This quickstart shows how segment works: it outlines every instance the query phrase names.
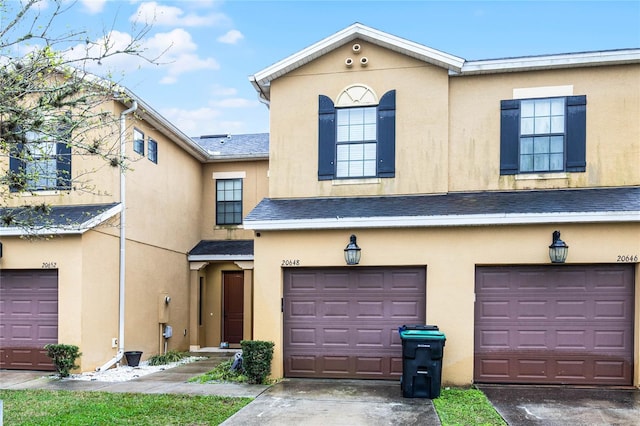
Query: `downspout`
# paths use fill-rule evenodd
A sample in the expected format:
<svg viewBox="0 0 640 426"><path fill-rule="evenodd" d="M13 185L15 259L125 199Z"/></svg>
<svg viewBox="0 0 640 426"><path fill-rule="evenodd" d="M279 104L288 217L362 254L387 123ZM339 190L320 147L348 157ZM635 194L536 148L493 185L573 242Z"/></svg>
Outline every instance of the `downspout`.
<svg viewBox="0 0 640 426"><path fill-rule="evenodd" d="M126 238L126 199L125 195L126 191L125 170L124 163L125 159L126 125L126 115L136 111L138 107L137 101L134 100L131 107L121 113L120 118L120 202L121 206L120 219L120 238L119 261L119 320L118 343L118 351L114 357L102 366L97 368L97 371L105 371L121 360L124 354L125 314L125 266L126 252L125 248Z"/></svg>

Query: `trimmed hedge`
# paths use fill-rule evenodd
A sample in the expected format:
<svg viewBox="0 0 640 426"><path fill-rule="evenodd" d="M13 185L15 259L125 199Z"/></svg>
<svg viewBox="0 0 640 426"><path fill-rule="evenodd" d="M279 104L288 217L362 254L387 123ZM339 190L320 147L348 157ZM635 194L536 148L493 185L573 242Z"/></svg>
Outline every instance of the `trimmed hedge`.
<svg viewBox="0 0 640 426"><path fill-rule="evenodd" d="M75 364L76 359L82 355L79 351L79 347L74 345L58 344L48 344L43 347L47 352L47 356L51 358L56 369L56 370L61 378L69 376L71 370L80 367Z"/></svg>
<svg viewBox="0 0 640 426"><path fill-rule="evenodd" d="M273 353L274 343L269 341L262 341L254 340L250 341L244 340L240 342L242 350L243 364L244 373L247 377L248 383L255 384L264 384L271 371L271 362L273 358Z"/></svg>

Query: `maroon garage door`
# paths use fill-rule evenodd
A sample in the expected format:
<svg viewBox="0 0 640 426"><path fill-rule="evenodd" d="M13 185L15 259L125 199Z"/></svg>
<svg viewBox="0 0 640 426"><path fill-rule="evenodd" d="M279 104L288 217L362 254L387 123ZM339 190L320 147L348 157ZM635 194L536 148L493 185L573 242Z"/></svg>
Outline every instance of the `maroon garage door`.
<svg viewBox="0 0 640 426"><path fill-rule="evenodd" d="M339 268L333 269L287 269L284 274L284 357L285 377L359 378L396 379L402 374L402 347L397 328L404 324L425 324L426 268Z"/></svg>
<svg viewBox="0 0 640 426"><path fill-rule="evenodd" d="M528 383L594 385L631 385L633 370L633 335L634 301L633 286L634 280L633 265L564 265L560 266L482 267L476 268L475 347L474 381L479 382L502 383Z"/></svg>
<svg viewBox="0 0 640 426"><path fill-rule="evenodd" d="M56 270L0 270L0 367L5 369L54 370L53 365L43 349L44 345L51 343L57 343L58 330L58 279Z"/></svg>

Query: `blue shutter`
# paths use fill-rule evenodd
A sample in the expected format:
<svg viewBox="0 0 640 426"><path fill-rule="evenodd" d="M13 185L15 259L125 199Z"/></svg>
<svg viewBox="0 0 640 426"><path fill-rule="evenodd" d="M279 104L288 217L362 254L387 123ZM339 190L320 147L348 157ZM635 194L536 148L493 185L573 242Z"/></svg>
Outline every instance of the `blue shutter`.
<svg viewBox="0 0 640 426"><path fill-rule="evenodd" d="M378 138L377 143L378 165L377 176L386 178L395 176L395 128L396 106L396 90L391 90L383 95L378 106L377 113Z"/></svg>
<svg viewBox="0 0 640 426"><path fill-rule="evenodd" d="M57 189L71 189L71 146L64 142L58 142L56 146L57 180L56 185Z"/></svg>
<svg viewBox="0 0 640 426"><path fill-rule="evenodd" d="M328 97L323 95L319 95L319 124L318 147L318 180L330 180L334 178L335 166L334 168L335 156L336 132L336 113L333 101Z"/></svg>
<svg viewBox="0 0 640 426"><path fill-rule="evenodd" d="M11 179L10 182L14 182L14 184L9 184L10 192L17 192L24 189L23 185L14 185L19 181L24 181L25 177L25 163L21 158L23 154L24 144L22 143L18 143L10 150L10 175L16 179Z"/></svg>
<svg viewBox="0 0 640 426"><path fill-rule="evenodd" d="M566 172L584 172L586 169L586 96L573 96L567 97L566 138Z"/></svg>
<svg viewBox="0 0 640 426"><path fill-rule="evenodd" d="M520 104L520 100L503 100L501 103L500 142L500 175L510 175L517 174L519 170L519 138Z"/></svg>

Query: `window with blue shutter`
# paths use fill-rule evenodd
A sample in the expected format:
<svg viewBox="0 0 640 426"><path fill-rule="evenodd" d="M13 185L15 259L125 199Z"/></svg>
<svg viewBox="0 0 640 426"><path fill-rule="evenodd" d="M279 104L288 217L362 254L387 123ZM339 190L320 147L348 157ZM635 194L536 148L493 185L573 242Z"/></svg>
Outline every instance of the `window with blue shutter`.
<svg viewBox="0 0 640 426"><path fill-rule="evenodd" d="M377 106L361 106L336 108L333 101L328 97L323 95L319 95L318 180L326 180L352 178L381 177L395 177L395 89L384 94Z"/></svg>
<svg viewBox="0 0 640 426"><path fill-rule="evenodd" d="M586 168L586 96L571 96L550 98L511 100L502 100L501 105L500 170L501 175L554 172L584 172Z"/></svg>
<svg viewBox="0 0 640 426"><path fill-rule="evenodd" d="M66 141L55 140L51 137L39 132L29 131L24 133L24 143L17 143L11 154L10 161L10 192L27 191L60 190L71 190L71 148Z"/></svg>

